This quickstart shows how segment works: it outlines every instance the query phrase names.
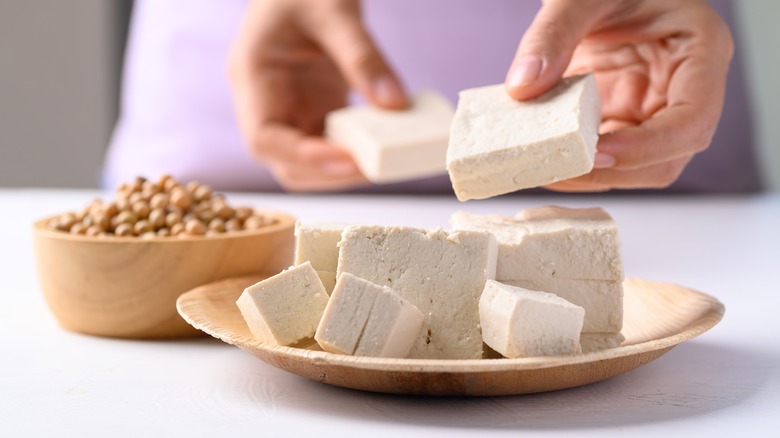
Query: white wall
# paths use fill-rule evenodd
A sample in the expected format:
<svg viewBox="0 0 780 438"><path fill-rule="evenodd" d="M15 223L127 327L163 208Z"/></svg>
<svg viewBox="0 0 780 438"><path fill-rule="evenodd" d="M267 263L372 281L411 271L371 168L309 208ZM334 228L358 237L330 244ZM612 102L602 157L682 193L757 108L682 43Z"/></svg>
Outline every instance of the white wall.
<svg viewBox="0 0 780 438"><path fill-rule="evenodd" d="M777 20L780 16L780 0L741 0L734 3L739 6L737 11L742 33L742 45L736 49L743 51L747 62L752 97L759 149L763 173L773 191L780 191L780 25Z"/></svg>
<svg viewBox="0 0 780 438"><path fill-rule="evenodd" d="M115 104L116 100L119 36L116 12L119 2L99 0L2 0L0 4L0 187L38 186L61 187L97 187L102 158L116 115Z"/></svg>

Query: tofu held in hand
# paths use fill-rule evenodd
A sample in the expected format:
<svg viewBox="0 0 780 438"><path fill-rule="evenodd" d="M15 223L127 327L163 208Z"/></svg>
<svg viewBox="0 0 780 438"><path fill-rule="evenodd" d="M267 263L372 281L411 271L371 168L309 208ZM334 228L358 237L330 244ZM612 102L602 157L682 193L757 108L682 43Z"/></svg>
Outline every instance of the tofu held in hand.
<svg viewBox="0 0 780 438"><path fill-rule="evenodd" d="M465 90L461 92L451 130L446 165L455 193L459 200L483 199L527 188L540 186L586 174L593 168L595 149L601 117L599 96L594 76L590 74L566 78L548 92L530 101L516 101L508 95L503 84Z"/></svg>
<svg viewBox="0 0 780 438"><path fill-rule="evenodd" d="M325 134L329 140L347 149L354 157L361 171L371 182L379 184L396 182L437 175L445 173L445 157L447 152L449 132L453 117L452 105L443 96L428 90L413 97L410 108L403 110L387 110L371 106L353 106L330 112L326 118Z"/></svg>

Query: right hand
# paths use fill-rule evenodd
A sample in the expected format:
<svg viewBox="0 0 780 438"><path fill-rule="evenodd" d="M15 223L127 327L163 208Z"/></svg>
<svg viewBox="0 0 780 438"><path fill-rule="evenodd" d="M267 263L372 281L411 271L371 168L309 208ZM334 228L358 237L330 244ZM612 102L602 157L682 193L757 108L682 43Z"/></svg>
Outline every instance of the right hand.
<svg viewBox="0 0 780 438"><path fill-rule="evenodd" d="M514 99L522 100L534 97L548 89L563 76L587 72L594 72L601 96L602 120L594 169L588 174L551 184L547 188L562 191L604 191L616 188L623 189L664 188L675 182L694 155L708 148L716 129L724 103L728 70L733 50L731 32L706 0L544 0L537 16L521 41L513 64L507 76L507 90Z"/></svg>
<svg viewBox="0 0 780 438"><path fill-rule="evenodd" d="M288 191L323 191L338 190L365 184L365 179L349 153L322 138L325 114L346 105L347 94L350 87L362 94L371 104L388 109L401 109L408 106L408 100L399 81L382 56L361 22L359 0L254 0L249 3L243 23L231 50L230 63L231 84L239 126L253 158L268 165L279 183Z"/></svg>

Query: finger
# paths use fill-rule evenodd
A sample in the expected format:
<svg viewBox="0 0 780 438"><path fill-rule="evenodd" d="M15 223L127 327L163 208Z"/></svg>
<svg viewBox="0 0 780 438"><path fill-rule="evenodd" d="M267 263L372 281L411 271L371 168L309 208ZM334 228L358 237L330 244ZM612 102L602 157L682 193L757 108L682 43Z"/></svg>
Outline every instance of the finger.
<svg viewBox="0 0 780 438"><path fill-rule="evenodd" d="M610 190L610 187L595 184L575 183L567 181L560 181L543 187L549 190L558 192L577 193L589 193L606 192Z"/></svg>
<svg viewBox="0 0 780 438"><path fill-rule="evenodd" d="M295 128L281 124L270 123L263 126L250 144L250 150L254 158L260 161L272 163L279 163L287 167L299 167L311 172L315 170L318 175L329 175L334 178L349 177L360 174L356 164L350 154L336 145L318 137L307 137Z"/></svg>
<svg viewBox="0 0 780 438"><path fill-rule="evenodd" d="M292 143L284 145L276 144L274 150L276 154L271 166L273 173L282 187L289 191L334 191L368 183L349 153L341 149L335 145L317 137L289 137ZM280 131L277 138L281 140L284 134ZM271 132L269 139L275 134Z"/></svg>
<svg viewBox="0 0 780 438"><path fill-rule="evenodd" d="M400 81L390 67L361 22L359 12L341 12L319 25L313 26L313 31L325 50L333 59L352 87L356 89L374 105L390 109L402 109L408 107L409 103L402 85Z"/></svg>
<svg viewBox="0 0 780 438"><path fill-rule="evenodd" d="M655 116L634 127L628 127L603 134L599 139L597 146L598 153L614 156L616 164L613 166L617 169L637 169L692 155L706 149L710 143L720 117L723 95L720 90L726 85L716 85L717 80L706 74L700 74L681 72L692 91L677 92L674 96L670 91L670 103L664 108L658 111ZM697 82L709 84L702 90Z"/></svg>
<svg viewBox="0 0 780 438"><path fill-rule="evenodd" d="M542 93L558 82L569 63L576 47L602 17L606 15L614 6L614 2L571 0L553 0L545 2L521 40L516 54L507 74L505 82L508 92L513 98L521 100L532 98Z"/></svg>
<svg viewBox="0 0 780 438"><path fill-rule="evenodd" d="M365 186L369 184L368 180L361 175L356 175L352 177L334 178L324 177L311 173L302 173L301 170L283 166L275 166L272 170L275 179L285 191L296 192L325 192L338 191Z"/></svg>
<svg viewBox="0 0 780 438"><path fill-rule="evenodd" d="M636 126L638 125L635 121L631 121L616 119L603 119L601 122L598 130L600 135L604 135L618 130Z"/></svg>
<svg viewBox="0 0 780 438"><path fill-rule="evenodd" d="M268 125L255 148L258 159L268 162L277 181L287 191L336 191L368 183L349 153L333 144L318 137L306 137L296 130L284 125Z"/></svg>
<svg viewBox="0 0 780 438"><path fill-rule="evenodd" d="M347 189L365 186L369 184L367 180L360 174L349 177L334 178L320 175L315 172L310 172L306 169L285 166L283 165L277 165L272 168L274 177L284 190L292 192L318 192L341 191Z"/></svg>
<svg viewBox="0 0 780 438"><path fill-rule="evenodd" d="M351 176L361 174L353 158L350 153L334 144L319 137L304 137L293 149L288 161L314 167L318 167L335 177L338 176Z"/></svg>
<svg viewBox="0 0 780 438"><path fill-rule="evenodd" d="M585 175L545 186L548 188L561 191L602 191L615 188L620 189L659 189L667 187L677 180L685 167L693 155L638 169L629 170L607 169L596 169Z"/></svg>
<svg viewBox="0 0 780 438"><path fill-rule="evenodd" d="M279 161L273 164L272 170L278 182L288 191L328 191L341 190L352 187L369 184L368 182L351 159L345 160L333 160L329 154L324 154L320 147L314 147L299 145L300 159L296 161ZM322 142L318 139L311 139L304 142Z"/></svg>
<svg viewBox="0 0 780 438"><path fill-rule="evenodd" d="M709 9L703 9L704 15L694 27L697 31L673 42L675 52L684 55L672 69L666 92L667 103L650 118L642 122L639 126L618 130L602 136L597 146L599 152L615 156L616 162L615 169L637 169L690 156L706 149L710 144L719 120L725 96L726 80L732 47L730 33L717 15ZM680 28L683 23L672 23Z"/></svg>

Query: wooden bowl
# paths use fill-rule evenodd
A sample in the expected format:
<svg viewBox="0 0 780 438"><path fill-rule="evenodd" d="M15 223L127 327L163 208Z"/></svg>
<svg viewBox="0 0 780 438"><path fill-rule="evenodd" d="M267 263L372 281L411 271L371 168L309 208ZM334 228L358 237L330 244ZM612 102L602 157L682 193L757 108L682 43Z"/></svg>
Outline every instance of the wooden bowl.
<svg viewBox="0 0 780 438"><path fill-rule="evenodd" d="M263 278L256 276L226 280L197 288L181 296L177 303L180 314L192 325L225 342L240 347L263 361L286 371L328 384L367 391L407 394L475 396L522 394L563 389L600 381L637 368L659 357L676 345L700 335L714 326L721 320L725 310L723 304L708 295L671 284L632 279L624 281L624 333L626 340L620 347L581 355L509 359L455 360L391 359L348 356L323 352L310 339L293 348L262 343L253 339L235 303L244 288Z"/></svg>
<svg viewBox="0 0 780 438"><path fill-rule="evenodd" d="M176 299L183 293L197 286L227 278L261 272L276 273L293 264L295 218L286 214L269 211L279 222L253 231L243 231L207 237L164 237L149 239L114 237L97 238L49 230L45 226L49 218L34 223L34 244L40 286L50 309L63 328L73 331L93 335L127 338L165 338L201 335L181 318L176 311Z"/></svg>

